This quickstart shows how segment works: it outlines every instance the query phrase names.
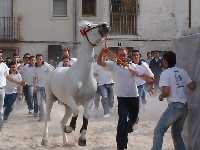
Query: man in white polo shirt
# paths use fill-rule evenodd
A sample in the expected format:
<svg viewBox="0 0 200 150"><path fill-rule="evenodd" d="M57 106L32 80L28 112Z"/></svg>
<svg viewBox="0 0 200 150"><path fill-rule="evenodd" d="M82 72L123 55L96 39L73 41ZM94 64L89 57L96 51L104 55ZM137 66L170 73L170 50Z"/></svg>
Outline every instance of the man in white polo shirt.
<svg viewBox="0 0 200 150"><path fill-rule="evenodd" d="M191 80L186 71L175 66L176 64L176 55L174 52L171 51L167 52L163 55L163 66L165 69L161 74L160 78L159 85L161 89L161 93L159 97L160 102L161 101L165 98L166 98L168 102L168 106L164 113L162 115L154 131L153 146L151 150L160 150L162 149L163 137L168 128L171 126L171 132L175 150L184 150L186 149L181 134L187 113L187 101L186 90L188 89L192 91L196 89L195 83Z"/></svg>

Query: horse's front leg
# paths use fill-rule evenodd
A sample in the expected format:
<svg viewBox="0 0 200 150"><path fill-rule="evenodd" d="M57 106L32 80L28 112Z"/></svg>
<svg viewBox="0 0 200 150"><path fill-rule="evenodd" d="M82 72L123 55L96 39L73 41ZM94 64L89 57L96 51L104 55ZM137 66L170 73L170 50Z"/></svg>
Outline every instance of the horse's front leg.
<svg viewBox="0 0 200 150"><path fill-rule="evenodd" d="M92 107L93 102L92 100L90 101L84 105L84 111L83 118L83 122L82 126L80 130L80 136L78 142L79 146L86 146L86 135L88 124L89 115L89 111Z"/></svg>
<svg viewBox="0 0 200 150"><path fill-rule="evenodd" d="M83 122L82 126L80 130L80 136L78 142L79 146L86 146L86 135L88 123L88 119L83 115Z"/></svg>
<svg viewBox="0 0 200 150"><path fill-rule="evenodd" d="M48 122L50 119L50 114L53 104L54 101L52 100L47 100L46 106L45 121L45 126L42 140L41 144L45 146L47 146L48 142Z"/></svg>
<svg viewBox="0 0 200 150"><path fill-rule="evenodd" d="M70 109L66 104L65 106L65 114L61 122L61 126L63 138L63 145L66 145L68 142L68 140L65 133L66 128L66 124L68 120L72 113Z"/></svg>
<svg viewBox="0 0 200 150"><path fill-rule="evenodd" d="M77 118L78 118L78 115L75 115L74 117L74 113L71 119L70 123L71 124L65 127L65 132L68 133L72 133L70 132L75 131Z"/></svg>

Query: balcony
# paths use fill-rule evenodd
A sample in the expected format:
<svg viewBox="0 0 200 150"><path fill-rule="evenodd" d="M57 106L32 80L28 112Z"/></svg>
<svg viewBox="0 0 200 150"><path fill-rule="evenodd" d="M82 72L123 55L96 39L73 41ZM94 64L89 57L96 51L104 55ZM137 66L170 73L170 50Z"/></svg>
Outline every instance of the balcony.
<svg viewBox="0 0 200 150"><path fill-rule="evenodd" d="M20 40L20 23L19 18L15 17L0 17L0 42L15 42Z"/></svg>

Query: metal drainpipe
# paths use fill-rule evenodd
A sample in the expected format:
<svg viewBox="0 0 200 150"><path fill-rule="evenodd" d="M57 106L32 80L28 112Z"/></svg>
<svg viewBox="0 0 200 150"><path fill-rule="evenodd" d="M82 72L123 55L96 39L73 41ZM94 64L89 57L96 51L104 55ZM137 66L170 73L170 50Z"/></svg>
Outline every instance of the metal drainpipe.
<svg viewBox="0 0 200 150"><path fill-rule="evenodd" d="M75 51L74 53L76 56L77 51L76 53L77 47L77 17L78 19L77 14L77 0L73 0L73 29L74 27L73 32L73 50Z"/></svg>
<svg viewBox="0 0 200 150"><path fill-rule="evenodd" d="M188 13L189 17L189 27L190 29L192 25L191 21L192 23L192 7L191 9L192 5L192 1L190 0L189 1L188 5L189 7L189 15Z"/></svg>

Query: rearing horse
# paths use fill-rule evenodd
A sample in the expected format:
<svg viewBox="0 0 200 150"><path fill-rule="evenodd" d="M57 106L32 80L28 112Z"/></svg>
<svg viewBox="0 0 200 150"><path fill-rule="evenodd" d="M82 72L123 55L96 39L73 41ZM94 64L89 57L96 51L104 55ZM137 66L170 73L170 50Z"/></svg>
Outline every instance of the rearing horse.
<svg viewBox="0 0 200 150"><path fill-rule="evenodd" d="M65 105L65 114L61 122L61 125L63 137L63 145L67 144L67 140L65 132L66 130L66 124L70 116L73 114L73 116L77 116L79 111L78 106L82 105L84 109L84 114L83 125L81 129L79 141L80 145L85 145L86 141L86 136L85 138L87 128L88 110L90 103L96 92L96 82L93 76L92 62L93 50L95 46L97 46L104 37L107 36L109 29L108 25L105 23L95 24L85 21L83 21L80 28L81 38L81 44L79 48L78 55L78 61L70 68L58 68L52 72L48 81L45 88L46 92L46 109L45 126L41 145L47 145L48 141L48 122L50 119L50 114L54 101L58 100Z"/></svg>

